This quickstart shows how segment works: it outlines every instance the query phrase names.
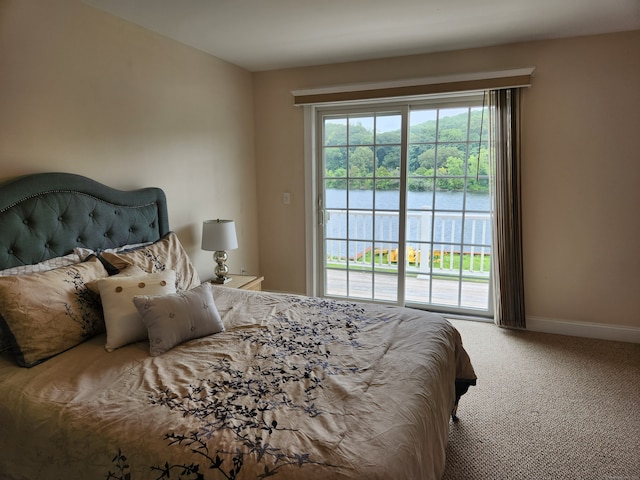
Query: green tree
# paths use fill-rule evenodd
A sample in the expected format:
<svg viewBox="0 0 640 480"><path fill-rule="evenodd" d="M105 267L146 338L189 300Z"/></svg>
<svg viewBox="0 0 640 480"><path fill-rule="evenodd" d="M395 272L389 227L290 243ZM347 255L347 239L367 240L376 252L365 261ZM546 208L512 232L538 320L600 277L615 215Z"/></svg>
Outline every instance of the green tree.
<svg viewBox="0 0 640 480"><path fill-rule="evenodd" d="M438 176L457 177L455 178L438 178L438 188L445 190L462 191L464 188L464 161L458 157L449 157L444 166L438 168Z"/></svg>
<svg viewBox="0 0 640 480"><path fill-rule="evenodd" d="M369 177L373 176L373 166L374 164L373 159L374 157L372 147L362 147L357 147L350 152L348 162L349 160L349 173L351 177Z"/></svg>
<svg viewBox="0 0 640 480"><path fill-rule="evenodd" d="M472 108L470 113L464 112L457 115L441 117L438 122L431 120L410 127L408 161L409 191L424 191L434 189L433 176L437 169L438 175L457 178L438 178L437 189L454 190L463 190L467 174L467 190L475 192L487 192L489 187L487 176L489 171L488 152L486 140L488 132L488 116L479 108ZM350 184L350 188L373 188L374 169L377 189L396 188L394 181L385 178L400 176L400 150L401 130L382 132L376 136L377 142L373 145L374 137L372 117L350 118L333 118L325 122L324 153L325 168L328 184L336 187L343 184L348 169L350 178L363 178ZM436 132L440 143L436 146ZM347 143L347 130L349 138Z"/></svg>

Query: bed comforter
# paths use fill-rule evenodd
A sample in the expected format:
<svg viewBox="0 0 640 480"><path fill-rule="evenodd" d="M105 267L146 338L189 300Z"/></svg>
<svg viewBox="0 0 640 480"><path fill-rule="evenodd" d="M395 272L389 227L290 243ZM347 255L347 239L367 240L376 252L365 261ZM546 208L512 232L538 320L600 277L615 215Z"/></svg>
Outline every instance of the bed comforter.
<svg viewBox="0 0 640 480"><path fill-rule="evenodd" d="M457 331L443 317L413 310L290 295L215 288L215 299L227 331L188 342L158 357L150 357L145 341L107 353L104 348L104 336L98 336L31 369L18 368L6 352L0 360L0 477L16 479L128 479L300 479L438 479L443 474L450 416L455 401L454 380L476 378Z"/></svg>

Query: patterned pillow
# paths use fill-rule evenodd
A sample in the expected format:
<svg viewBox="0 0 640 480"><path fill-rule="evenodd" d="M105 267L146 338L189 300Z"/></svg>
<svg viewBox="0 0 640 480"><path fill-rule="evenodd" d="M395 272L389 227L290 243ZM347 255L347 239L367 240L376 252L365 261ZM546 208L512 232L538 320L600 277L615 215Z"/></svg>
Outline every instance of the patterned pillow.
<svg viewBox="0 0 640 480"><path fill-rule="evenodd" d="M110 248L102 250L94 250L89 248L83 247L77 247L73 249L74 254L79 256L80 258L84 259L91 255L96 255L101 252L121 252L126 250L130 250L151 244L152 242L144 242L142 243L133 244L125 245L120 247Z"/></svg>
<svg viewBox="0 0 640 480"><path fill-rule="evenodd" d="M147 328L150 345L150 356L157 356L186 341L225 331L220 315L214 302L212 287L208 281L199 286L191 290L163 296L136 296L133 300Z"/></svg>
<svg viewBox="0 0 640 480"><path fill-rule="evenodd" d="M107 272L98 258L93 257L86 262L42 272L25 275L0 277L0 322L8 336L17 361L21 366L30 367L79 344L104 330L99 298L86 288L86 282L107 276Z"/></svg>
<svg viewBox="0 0 640 480"><path fill-rule="evenodd" d="M57 257L32 265L26 265L13 267L0 271L0 276L7 276L20 275L46 271L61 267L80 263L84 257L80 257L76 252L63 256ZM10 342L0 327L0 352L10 349Z"/></svg>
<svg viewBox="0 0 640 480"><path fill-rule="evenodd" d="M176 270L176 290L187 290L200 285L200 279L185 250L174 232L170 232L162 238L153 244L122 252L100 252L99 257L120 271L128 265L135 265L149 273L153 273L169 269Z"/></svg>
<svg viewBox="0 0 640 480"><path fill-rule="evenodd" d="M106 328L106 350L110 352L125 345L148 339L147 330L133 302L133 297L140 294L155 295L161 295L175 293L175 271L169 270L149 274L144 272L140 275L135 274L137 267L130 266L120 274L98 280L98 286L103 309ZM133 269L134 275L129 275Z"/></svg>
<svg viewBox="0 0 640 480"><path fill-rule="evenodd" d="M0 276L8 276L21 275L46 271L53 270L53 269L76 264L82 262L85 257L82 257L78 254L74 252L64 256L57 257L32 265L24 265L13 267L0 271Z"/></svg>

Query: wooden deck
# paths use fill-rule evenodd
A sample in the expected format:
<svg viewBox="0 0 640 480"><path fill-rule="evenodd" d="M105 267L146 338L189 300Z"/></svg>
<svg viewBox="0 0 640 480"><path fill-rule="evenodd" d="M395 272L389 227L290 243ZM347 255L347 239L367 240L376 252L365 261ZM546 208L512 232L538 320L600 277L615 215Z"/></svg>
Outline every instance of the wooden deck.
<svg viewBox="0 0 640 480"><path fill-rule="evenodd" d="M489 281L461 281L435 278L430 282L428 277L407 277L405 281L406 303L439 305L448 307L486 310L488 306ZM375 274L375 286L374 288L371 273L365 272L349 271L349 288L348 293L350 297L368 300L397 301L397 276L385 274ZM327 270L327 294L331 296L347 296L347 275L345 270ZM431 301L429 301L430 289L431 284Z"/></svg>

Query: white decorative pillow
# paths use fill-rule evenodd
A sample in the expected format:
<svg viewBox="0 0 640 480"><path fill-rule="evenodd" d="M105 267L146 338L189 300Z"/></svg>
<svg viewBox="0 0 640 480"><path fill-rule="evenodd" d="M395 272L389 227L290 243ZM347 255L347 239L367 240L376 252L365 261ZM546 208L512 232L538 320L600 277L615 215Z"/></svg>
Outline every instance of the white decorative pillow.
<svg viewBox="0 0 640 480"><path fill-rule="evenodd" d="M48 271L22 275L0 277L0 322L11 343L17 362L22 366L31 367L104 331L104 327L98 297L87 289L86 283L109 275L97 256L85 262Z"/></svg>
<svg viewBox="0 0 640 480"><path fill-rule="evenodd" d="M175 293L175 271L169 270L153 273L135 274L131 277L126 269L123 273L98 280L98 286L102 302L106 332L106 340L105 349L110 352L125 345L147 339L147 328L143 323L140 315L133 302L134 297L141 294L160 295Z"/></svg>
<svg viewBox="0 0 640 480"><path fill-rule="evenodd" d="M145 271L133 265L130 265L123 270L112 276L120 278L124 277L143 276L147 274ZM101 279L97 279L86 283L87 288L96 295L99 297L100 293L98 281Z"/></svg>
<svg viewBox="0 0 640 480"><path fill-rule="evenodd" d="M147 328L150 345L150 356L157 356L186 341L225 331L220 315L214 302L212 287L208 281L201 285L191 290L163 296L136 296L133 301L141 315L143 321Z"/></svg>
<svg viewBox="0 0 640 480"><path fill-rule="evenodd" d="M200 279L185 250L174 232L170 232L161 239L151 244L129 251L114 252L109 250L98 253L100 257L119 271L130 265L135 265L147 272L152 273L172 269L176 271L176 290L188 290L200 285Z"/></svg>

